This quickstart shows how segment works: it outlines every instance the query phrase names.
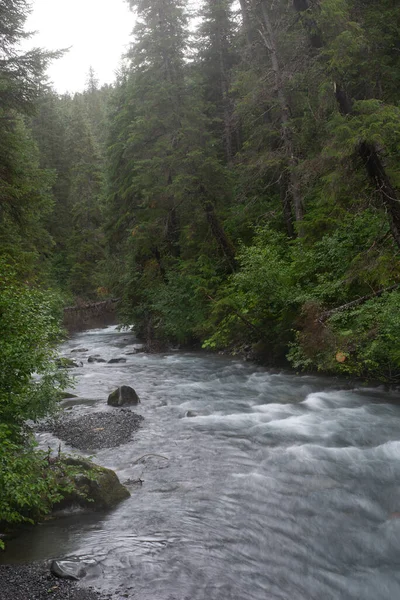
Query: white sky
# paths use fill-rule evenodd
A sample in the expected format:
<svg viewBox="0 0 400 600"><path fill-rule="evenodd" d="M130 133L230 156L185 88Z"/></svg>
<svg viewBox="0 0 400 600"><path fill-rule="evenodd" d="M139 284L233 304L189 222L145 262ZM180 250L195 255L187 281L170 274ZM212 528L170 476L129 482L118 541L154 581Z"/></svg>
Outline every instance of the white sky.
<svg viewBox="0 0 400 600"><path fill-rule="evenodd" d="M130 34L134 26L134 16L125 0L31 0L33 9L26 25L27 31L37 31L36 35L29 40L29 45L51 50L73 46L64 57L54 62L47 73L58 93L82 91L85 86L89 66L93 67L101 84L114 82L115 72L118 68L122 54L126 51Z"/></svg>

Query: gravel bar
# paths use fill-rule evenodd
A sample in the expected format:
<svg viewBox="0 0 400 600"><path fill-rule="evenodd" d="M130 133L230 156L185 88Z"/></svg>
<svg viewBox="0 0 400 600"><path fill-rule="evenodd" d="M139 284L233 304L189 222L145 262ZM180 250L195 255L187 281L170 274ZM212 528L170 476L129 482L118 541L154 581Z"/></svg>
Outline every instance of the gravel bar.
<svg viewBox="0 0 400 600"><path fill-rule="evenodd" d="M49 431L68 444L73 447L83 451L91 451L106 448L116 447L126 443L132 439L132 435L140 426L143 417L128 409L120 408L122 409L116 409L111 412L95 412L75 418L64 415L58 419L52 420L40 425L39 430L44 431Z"/></svg>

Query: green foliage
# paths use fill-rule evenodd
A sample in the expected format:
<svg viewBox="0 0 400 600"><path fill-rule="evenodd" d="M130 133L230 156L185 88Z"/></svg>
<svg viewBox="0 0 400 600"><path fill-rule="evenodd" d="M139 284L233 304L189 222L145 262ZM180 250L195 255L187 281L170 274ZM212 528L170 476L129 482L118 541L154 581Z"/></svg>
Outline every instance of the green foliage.
<svg viewBox="0 0 400 600"><path fill-rule="evenodd" d="M53 407L55 400L54 387L62 384L64 378L57 370L54 363L55 353L55 345L59 339L60 332L53 299L50 292L39 290L34 284L18 282L14 271L2 260L0 271L0 422L14 428L17 438L24 422L28 419L35 420L45 415Z"/></svg>
<svg viewBox="0 0 400 600"><path fill-rule="evenodd" d="M173 271L168 274L167 281L155 289L151 296L151 309L159 318L159 327L164 338L171 340L180 344L187 344L203 338L209 311L210 303L221 279L211 261L206 256L200 256L197 261L189 261L182 263Z"/></svg>
<svg viewBox="0 0 400 600"><path fill-rule="evenodd" d="M389 336L398 329L394 313L397 293L380 296L321 320L322 314L399 283L398 240L393 229L400 185L399 152L400 13L392 1L328 0L321 2L241 2L240 7L230 0L203 0L198 9L194 36L184 0L129 0L137 16L133 43L113 89L100 88L91 70L86 91L73 97L45 93L32 124L41 155L40 165L24 121L13 115L17 127L5 131L2 163L14 165L4 178L3 245L21 264L34 265L46 252L45 269L48 279L67 295L95 298L99 292L119 297L122 319L150 342L200 343L210 348L250 345L267 348L265 356L270 362L288 359L295 367L396 379L397 351ZM376 154L379 177L361 151L367 146ZM54 196L53 213L49 193L50 185ZM390 198L381 184L387 181ZM50 236L43 234L44 220Z"/></svg>
<svg viewBox="0 0 400 600"><path fill-rule="evenodd" d="M60 477L65 473L56 467L50 466L49 457L46 453L35 450L31 439L27 438L24 447L12 441L9 429L3 423L0 427L0 483L1 487L0 502L0 524L14 525L26 522L32 523L49 513L53 505L62 499L61 492L65 490Z"/></svg>
<svg viewBox="0 0 400 600"><path fill-rule="evenodd" d="M66 377L55 365L55 345L59 340L60 332L56 312L57 308L50 292L38 289L33 282L20 283L16 272L3 259L0 263L0 488L0 523L18 523L28 519L36 519L46 513L59 496L59 484L56 485L55 474L47 468L44 454L34 451L32 437L25 425L27 420L35 421L55 409L58 390L66 384Z"/></svg>
<svg viewBox="0 0 400 600"><path fill-rule="evenodd" d="M249 343L261 340L270 345L271 357L282 358L282 347L290 333L289 329L293 298L293 280L290 259L290 248L284 235L265 229L258 229L253 246L242 247L238 254L239 269L219 291L218 298L213 307L211 318L210 329L216 332L204 342L204 347L217 348L245 342Z"/></svg>
<svg viewBox="0 0 400 600"><path fill-rule="evenodd" d="M355 308L335 314L324 324L319 324L315 318L312 326L298 333L296 343L292 344L288 357L295 368L316 369L327 372L349 375L398 384L400 380L400 351L398 342L400 330L400 321L399 317L400 297L399 292L392 292L375 299L370 300ZM342 359L338 362L338 355Z"/></svg>

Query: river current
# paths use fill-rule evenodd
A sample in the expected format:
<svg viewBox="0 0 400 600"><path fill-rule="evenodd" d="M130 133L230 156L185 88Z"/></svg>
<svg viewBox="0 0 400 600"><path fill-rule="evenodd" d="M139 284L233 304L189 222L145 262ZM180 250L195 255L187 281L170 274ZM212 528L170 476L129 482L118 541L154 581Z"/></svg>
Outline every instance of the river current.
<svg viewBox="0 0 400 600"><path fill-rule="evenodd" d="M133 334L110 328L79 333L62 346L61 354L82 360L84 366L73 370L77 398L63 402L77 415L93 411L114 411L106 405L107 395L119 385L132 385L142 400L136 411L146 418L130 443L96 452L93 460L116 471L121 481L143 479L143 485L131 485L131 497L109 513L73 514L42 524L10 542L2 562L19 562L76 556L87 562L88 574L80 585L92 585L104 592L117 592L115 597L154 600L394 600L400 597L400 395L380 389L346 388L328 379L270 371L235 359L203 353L132 354L136 341ZM126 364L88 363L87 357L96 353L107 360L124 356ZM40 446L57 448L59 441L48 433L37 435ZM85 352L70 352L85 347ZM63 444L64 451L74 450Z"/></svg>

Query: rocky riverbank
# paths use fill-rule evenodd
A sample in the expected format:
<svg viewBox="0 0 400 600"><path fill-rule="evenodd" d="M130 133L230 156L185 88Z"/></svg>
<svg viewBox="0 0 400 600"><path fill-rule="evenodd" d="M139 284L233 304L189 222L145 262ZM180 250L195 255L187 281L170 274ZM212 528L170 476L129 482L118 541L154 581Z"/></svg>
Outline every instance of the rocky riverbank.
<svg viewBox="0 0 400 600"><path fill-rule="evenodd" d="M87 452L105 448L115 447L128 442L132 439L132 434L140 427L143 417L126 408L118 408L110 412L99 411L78 417L74 417L65 412L56 418L39 424L38 430L52 432L63 441L78 450ZM121 596L117 592L111 595L103 595L90 588L78 587L76 581L57 577L50 571L49 564L45 563L0 565L0 600L106 600L112 598L117 600L128 597L125 593Z"/></svg>
<svg viewBox="0 0 400 600"><path fill-rule="evenodd" d="M76 582L70 580L58 578L50 573L48 565L41 563L34 563L31 564L0 565L0 600L106 600L112 597L102 595L89 588L81 588L76 586Z"/></svg>

